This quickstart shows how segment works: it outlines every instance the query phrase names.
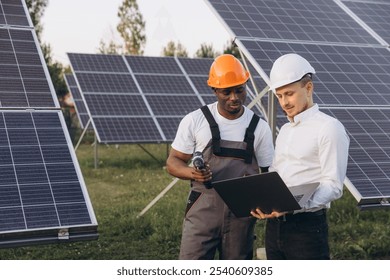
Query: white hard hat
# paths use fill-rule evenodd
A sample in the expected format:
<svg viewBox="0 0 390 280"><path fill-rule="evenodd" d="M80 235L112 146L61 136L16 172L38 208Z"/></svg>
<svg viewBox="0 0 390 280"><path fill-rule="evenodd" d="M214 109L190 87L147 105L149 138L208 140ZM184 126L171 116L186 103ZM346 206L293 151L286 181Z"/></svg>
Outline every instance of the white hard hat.
<svg viewBox="0 0 390 280"><path fill-rule="evenodd" d="M270 90L274 91L278 88L292 83L298 81L305 75L309 73L314 74L315 70L306 59L299 55L294 53L289 53L291 54L286 54L278 58L274 63L270 72Z"/></svg>

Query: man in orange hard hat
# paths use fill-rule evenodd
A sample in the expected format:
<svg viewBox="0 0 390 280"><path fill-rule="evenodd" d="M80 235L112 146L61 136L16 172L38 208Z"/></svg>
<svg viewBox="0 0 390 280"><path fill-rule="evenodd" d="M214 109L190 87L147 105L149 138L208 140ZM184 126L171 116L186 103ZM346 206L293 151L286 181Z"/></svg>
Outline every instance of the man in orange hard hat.
<svg viewBox="0 0 390 280"><path fill-rule="evenodd" d="M208 83L217 99L215 103L209 104L186 115L180 124L167 161L167 171L172 175L185 180L191 180L191 188L188 198L183 227L179 259L214 259L217 250L220 259L251 259L253 255L254 224L256 219L252 217L238 218L232 213L214 189L210 187L210 182L260 173L259 166L264 173L272 162L273 150L272 136L268 124L250 110L244 106L246 95L246 84L249 77L249 72L245 70L240 61L231 55L225 54L216 58L210 68ZM189 167L188 163L195 153L205 163L200 167L194 163L195 167Z"/></svg>

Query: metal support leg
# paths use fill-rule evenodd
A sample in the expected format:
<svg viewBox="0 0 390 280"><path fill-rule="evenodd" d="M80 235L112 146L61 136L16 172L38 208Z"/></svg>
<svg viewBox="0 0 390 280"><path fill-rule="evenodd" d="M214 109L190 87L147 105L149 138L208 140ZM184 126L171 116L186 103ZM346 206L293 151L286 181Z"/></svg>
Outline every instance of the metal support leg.
<svg viewBox="0 0 390 280"><path fill-rule="evenodd" d="M76 151L80 144L89 126L91 122L91 119L89 119L80 137L78 142L75 147L75 151Z"/></svg>

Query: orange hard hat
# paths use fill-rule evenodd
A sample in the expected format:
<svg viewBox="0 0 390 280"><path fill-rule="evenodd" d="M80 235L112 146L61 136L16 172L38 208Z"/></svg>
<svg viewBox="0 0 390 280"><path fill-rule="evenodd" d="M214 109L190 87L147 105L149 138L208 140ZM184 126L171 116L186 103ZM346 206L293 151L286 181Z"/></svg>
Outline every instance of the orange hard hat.
<svg viewBox="0 0 390 280"><path fill-rule="evenodd" d="M215 88L227 88L243 84L248 80L250 75L248 71L244 68L240 61L232 55L228 54L224 54L217 57L212 64L210 68L208 83L209 86Z"/></svg>

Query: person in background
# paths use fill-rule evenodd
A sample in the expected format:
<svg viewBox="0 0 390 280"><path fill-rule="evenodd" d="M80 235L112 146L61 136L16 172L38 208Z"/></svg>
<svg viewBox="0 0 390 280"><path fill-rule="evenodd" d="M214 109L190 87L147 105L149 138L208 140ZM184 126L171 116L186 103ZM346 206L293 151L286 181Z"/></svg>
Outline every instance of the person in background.
<svg viewBox="0 0 390 280"><path fill-rule="evenodd" d="M186 180L191 180L191 186L184 218L179 259L214 259L218 250L219 259L252 259L253 255L254 225L257 220L248 213L248 217L242 218L235 217L217 193L211 186L210 182L224 179L228 179L257 173L267 171L272 161L273 151L273 144L270 128L266 122L261 119L244 105L247 93L246 84L249 78L249 72L245 70L241 62L232 55L224 54L216 58L210 67L208 83L218 101L207 105L188 114L183 118L179 126L166 164L167 170L173 176ZM199 157L203 156L204 168L199 169L189 166L189 162L195 153Z"/></svg>
<svg viewBox="0 0 390 280"><path fill-rule="evenodd" d="M279 57L274 63L270 73L270 88L275 94L281 107L287 116L288 122L282 126L276 139L274 159L269 171L277 171L287 186L293 186L316 182L320 183L318 187L307 204L300 210L289 213L273 212L269 214L263 213L260 208L251 212L253 216L262 219L267 219L266 224L265 246L267 259L330 259L328 240L328 228L326 211L330 206L331 202L341 197L343 193L343 184L346 174L348 158L349 138L342 124L336 119L320 111L318 105L313 102L313 93L314 87L312 78L315 70L306 59L294 53L290 53Z"/></svg>

